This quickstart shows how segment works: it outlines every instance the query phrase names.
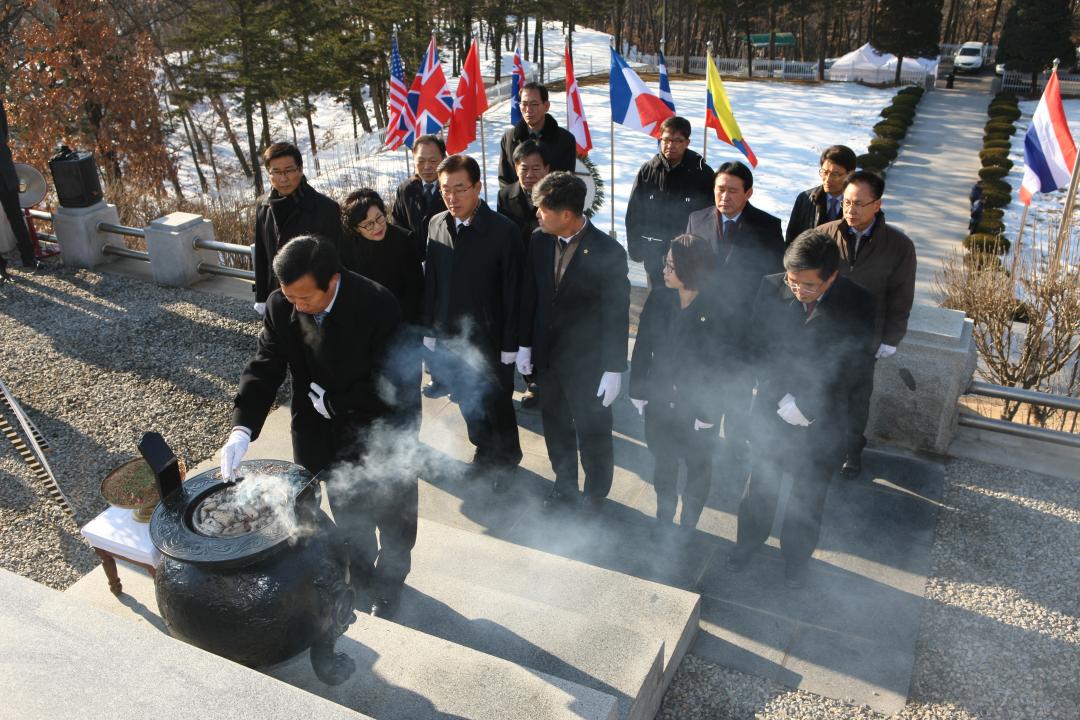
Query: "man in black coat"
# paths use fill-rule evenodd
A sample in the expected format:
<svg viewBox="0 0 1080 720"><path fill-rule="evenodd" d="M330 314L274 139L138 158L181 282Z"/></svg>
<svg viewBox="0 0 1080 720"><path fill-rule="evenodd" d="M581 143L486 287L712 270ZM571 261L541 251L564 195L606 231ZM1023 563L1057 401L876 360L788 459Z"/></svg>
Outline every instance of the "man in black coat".
<svg viewBox="0 0 1080 720"><path fill-rule="evenodd" d="M373 614L387 616L392 610L411 564L411 550L416 540L417 482L415 475L380 458L376 464L364 456L371 445L383 448L409 442L408 418L394 401L400 386L392 357L401 327L399 306L389 291L371 280L342 269L336 246L329 240L303 235L287 243L274 258L274 270L282 286L269 295L255 357L243 371L234 404L233 429L221 453L223 477L232 478L252 439L257 438L287 372L292 376L291 429L294 460L314 474L332 467L328 490L335 521L349 541L353 586L372 580L374 597Z"/></svg>
<svg viewBox="0 0 1080 720"><path fill-rule="evenodd" d="M398 186L391 214L393 223L408 230L421 260L425 259L428 227L431 217L447 209L438 188L437 167L446 156L445 142L436 135L427 134L417 138L413 146L415 174Z"/></svg>
<svg viewBox="0 0 1080 720"><path fill-rule="evenodd" d="M40 265L35 256L33 245L24 218L24 214L19 201L19 182L8 143L9 131L7 118L2 98L0 98L0 201L16 240L23 266L30 270L37 270ZM9 279L6 269L7 261L0 255L0 284Z"/></svg>
<svg viewBox="0 0 1080 720"><path fill-rule="evenodd" d="M522 265L522 249L519 231L511 221L495 212L481 200L480 168L474 159L463 155L450 155L440 165L438 171L441 191L448 209L431 219L425 275L424 344L433 354L429 360L434 372L449 382L452 399L458 403L467 426L469 439L476 449L472 464L477 471L490 471L493 489L502 490L522 456L512 399L514 363L517 355L519 300Z"/></svg>
<svg viewBox="0 0 1080 720"><path fill-rule="evenodd" d="M793 480L780 538L787 586L802 588L810 558L819 539L822 514L830 480L844 453L848 395L853 381L871 359L874 339L874 299L868 292L838 273L839 250L828 235L811 229L792 241L784 256L785 272L763 278L754 304L752 349L758 381L753 411L752 470L739 505L736 547L726 564L729 571L738 572L747 565L754 550L767 541L777 506L783 473L791 473Z"/></svg>
<svg viewBox="0 0 1080 720"><path fill-rule="evenodd" d="M302 235L318 235L341 245L341 219L339 206L335 201L311 188L303 174L301 152L291 143L279 142L271 145L262 153L263 161L271 180L272 191L258 204L254 231L254 263L256 302L255 309L263 314L268 296L279 285L273 270L273 260L279 249L292 239Z"/></svg>
<svg viewBox="0 0 1080 720"><path fill-rule="evenodd" d="M656 156L642 166L637 174L628 203L625 219L630 260L643 263L651 288L663 288L662 266L673 237L682 233L692 212L711 206L714 172L695 151L689 150L691 126L685 118L675 116L665 119L661 125L660 149Z"/></svg>
<svg viewBox="0 0 1080 720"><path fill-rule="evenodd" d="M613 477L612 404L621 390L621 374L627 367L629 292L626 252L614 239L591 224L584 214L586 188L583 181L568 172L554 172L543 179L533 191L542 227L532 239L523 282L521 324L522 347L518 351L518 369L524 375L536 370L542 390L540 403L546 445L556 480L544 507L552 507L578 498L578 449L585 472L583 507L598 510L610 489Z"/></svg>
<svg viewBox="0 0 1080 720"><path fill-rule="evenodd" d="M800 193L797 197L789 219L785 234L785 242L789 243L804 231L841 218L842 214L842 201L845 177L856 169L856 156L853 150L845 146L835 145L824 150L819 159L819 175L822 183Z"/></svg>
<svg viewBox="0 0 1080 720"><path fill-rule="evenodd" d="M577 162L576 143L573 134L559 125L549 113L550 106L548 90L543 85L533 82L525 84L520 93L520 106L523 119L504 133L501 144L499 178L500 188L516 182L518 178L513 159L516 147L531 138L544 147L548 162L552 170L573 172Z"/></svg>

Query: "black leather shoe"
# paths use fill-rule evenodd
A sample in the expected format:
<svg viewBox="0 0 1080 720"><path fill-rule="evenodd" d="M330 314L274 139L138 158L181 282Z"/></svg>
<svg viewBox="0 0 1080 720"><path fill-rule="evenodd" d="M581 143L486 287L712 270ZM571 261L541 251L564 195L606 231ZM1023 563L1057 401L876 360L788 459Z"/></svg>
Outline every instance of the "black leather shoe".
<svg viewBox="0 0 1080 720"><path fill-rule="evenodd" d="M1 286L8 282L12 280L11 276L7 272L5 268L0 268L0 286Z"/></svg>
<svg viewBox="0 0 1080 720"><path fill-rule="evenodd" d="M522 408L527 409L531 409L537 407L539 403L539 399L537 391L537 386L531 383L523 394L520 403Z"/></svg>
<svg viewBox="0 0 1080 720"><path fill-rule="evenodd" d="M805 562L796 565L790 564L785 564L785 585L791 589L800 589L805 587L809 563Z"/></svg>
<svg viewBox="0 0 1080 720"><path fill-rule="evenodd" d="M395 603L390 600L376 597L372 604L370 612L372 616L384 619L391 619L396 609Z"/></svg>
<svg viewBox="0 0 1080 720"><path fill-rule="evenodd" d="M848 453L840 471L842 476L846 478L851 479L858 477L862 471L862 465L861 460L862 454L861 451L856 453Z"/></svg>
<svg viewBox="0 0 1080 720"><path fill-rule="evenodd" d="M581 499L581 508L583 512L590 514L596 514L602 511L606 500L604 497L596 497L587 495L583 495Z"/></svg>
<svg viewBox="0 0 1080 720"><path fill-rule="evenodd" d="M743 549L736 547L728 557L725 563L725 568L728 572L737 573L742 572L749 564L751 557L753 551Z"/></svg>
<svg viewBox="0 0 1080 720"><path fill-rule="evenodd" d="M574 501L572 496L556 489L552 489L543 502L543 506L546 511L550 511L562 506L566 506Z"/></svg>
<svg viewBox="0 0 1080 720"><path fill-rule="evenodd" d="M446 385L435 380L432 380L422 388L422 393L425 397L432 398L440 398L449 395L449 389Z"/></svg>

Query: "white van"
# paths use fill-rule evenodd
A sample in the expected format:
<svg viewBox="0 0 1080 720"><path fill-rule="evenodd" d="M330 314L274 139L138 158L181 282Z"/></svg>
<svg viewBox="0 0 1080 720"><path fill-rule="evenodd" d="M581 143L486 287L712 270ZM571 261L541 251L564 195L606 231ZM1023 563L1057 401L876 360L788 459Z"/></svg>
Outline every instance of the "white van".
<svg viewBox="0 0 1080 720"><path fill-rule="evenodd" d="M970 72L976 72L982 69L989 58L989 49L986 43L978 42L965 42L960 47L954 57L954 67L957 71Z"/></svg>

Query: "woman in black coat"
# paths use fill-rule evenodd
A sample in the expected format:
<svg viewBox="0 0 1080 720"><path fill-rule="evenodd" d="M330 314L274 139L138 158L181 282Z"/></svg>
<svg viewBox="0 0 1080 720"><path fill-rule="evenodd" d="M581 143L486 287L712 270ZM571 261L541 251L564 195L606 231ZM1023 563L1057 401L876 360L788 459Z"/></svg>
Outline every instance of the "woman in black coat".
<svg viewBox="0 0 1080 720"><path fill-rule="evenodd" d="M686 233L673 239L663 266L665 288L656 288L648 297L641 315L631 366L629 395L633 404L644 417L646 442L654 458L653 484L657 495L657 520L660 531L671 531L678 499L677 487L680 459L686 462L687 475L680 521L685 532L695 529L711 489L712 455L718 435L720 410L714 390L719 339L723 331L713 292L707 286L715 267L715 257L707 240Z"/></svg>
<svg viewBox="0 0 1080 720"><path fill-rule="evenodd" d="M420 418L421 334L416 328L420 320L423 301L423 265L409 232L389 222L384 201L374 189L364 188L350 193L342 207L342 244L340 251L343 267L378 283L390 291L398 301L405 328L402 337L391 351L390 365L400 374L401 386L415 391L415 397L407 398L407 403L412 409L418 429Z"/></svg>

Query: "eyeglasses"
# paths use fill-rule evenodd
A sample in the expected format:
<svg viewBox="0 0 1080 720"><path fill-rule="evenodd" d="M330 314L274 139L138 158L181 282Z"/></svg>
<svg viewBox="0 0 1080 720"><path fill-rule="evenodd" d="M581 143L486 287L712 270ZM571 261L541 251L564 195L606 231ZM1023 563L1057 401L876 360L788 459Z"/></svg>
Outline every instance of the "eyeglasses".
<svg viewBox="0 0 1080 720"><path fill-rule="evenodd" d="M478 184L467 186L459 185L452 188L444 187L440 188L441 194L446 197L455 197L464 195L476 188Z"/></svg>
<svg viewBox="0 0 1080 720"><path fill-rule="evenodd" d="M369 221L364 222L357 225L359 229L369 232L371 232L382 226L386 223L386 215L381 213L376 217Z"/></svg>
<svg viewBox="0 0 1080 720"><path fill-rule="evenodd" d="M662 270L665 271L675 272L675 267L673 263L669 260L665 260L662 267Z"/></svg>
<svg viewBox="0 0 1080 720"><path fill-rule="evenodd" d="M269 171L270 178L279 178L291 176L299 172L300 168L296 166L282 169L274 169Z"/></svg>
<svg viewBox="0 0 1080 720"><path fill-rule="evenodd" d="M845 199L840 202L841 207L845 209L853 208L860 209L868 206L878 201L876 200L870 200L866 202L860 203L850 200Z"/></svg>
<svg viewBox="0 0 1080 720"><path fill-rule="evenodd" d="M842 170L840 171L827 171L823 168L819 170L819 176L823 178L827 178L835 180L845 177L848 173Z"/></svg>
<svg viewBox="0 0 1080 720"><path fill-rule="evenodd" d="M538 109L542 107L543 103L534 101L532 102L520 101L520 107L524 109L534 110Z"/></svg>
<svg viewBox="0 0 1080 720"><path fill-rule="evenodd" d="M792 291L799 290L809 294L813 294L819 291L824 284L823 282L813 283L803 283L795 281L785 277L784 282Z"/></svg>

